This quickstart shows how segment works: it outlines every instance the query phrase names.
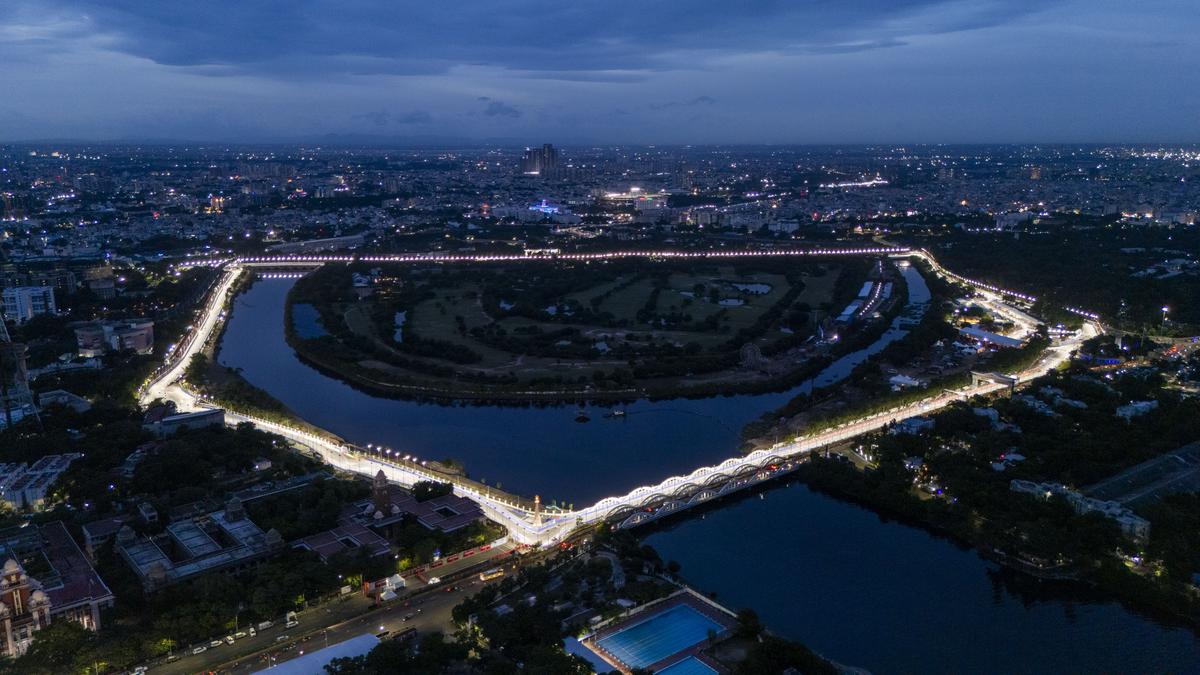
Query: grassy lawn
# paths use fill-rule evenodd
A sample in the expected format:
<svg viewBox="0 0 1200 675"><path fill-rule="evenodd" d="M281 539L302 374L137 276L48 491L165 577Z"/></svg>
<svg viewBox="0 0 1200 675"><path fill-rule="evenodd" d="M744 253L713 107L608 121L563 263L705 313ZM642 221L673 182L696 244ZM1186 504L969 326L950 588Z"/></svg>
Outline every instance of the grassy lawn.
<svg viewBox="0 0 1200 675"><path fill-rule="evenodd" d="M628 321L628 326L620 328L554 321L539 321L521 316L502 318L497 323L512 335L533 325L547 332L570 328L578 330L582 335L602 339L606 334L631 332L646 333L680 344L695 342L707 349L724 343L729 335L752 325L790 290L791 285L783 275L766 273L739 275L731 268L720 268L716 274L675 273L668 277L668 286L660 291L656 307L659 313L680 312L699 322L719 312L723 313L722 326L728 326L728 331L699 331L666 329L636 321L638 311L644 307L655 286L652 278L633 279L633 275L624 275L610 281L566 295L587 307L593 297L612 292L600 305L599 310ZM422 302L408 313L408 324L418 335L468 347L482 356L483 360L472 367L482 370L517 368L530 377L569 372L576 375L604 366L593 361L582 363L550 358L520 355L495 348L460 332L457 317L461 316L467 330L491 324L493 320L483 309L478 299L481 289L474 285L441 290L434 298ZM802 297L811 303L826 301L836 279L836 273L816 277L805 277ZM744 304L727 306L711 302L707 290L699 297L688 297L698 284L708 288L716 288L721 299L740 299ZM351 309L345 319L356 333L367 323L365 309L360 315ZM764 284L770 288L765 294L737 289L733 284ZM784 333L773 329L757 341L763 345L784 337ZM608 367L621 363L613 360Z"/></svg>
<svg viewBox="0 0 1200 675"><path fill-rule="evenodd" d="M781 351L799 346L807 333L804 304L819 309L838 287L839 266L767 264L760 268L733 263L716 265L630 266L619 268L574 267L433 275L417 271L370 299L359 301L345 294L329 302L344 279L316 286L307 291L358 337L369 337L392 354L359 349L360 358L344 359L388 377L434 386L461 379L479 388L519 388L527 385L579 387L595 381L600 388L667 387L699 378L713 386L722 381L738 382L775 377L794 362L782 360L774 370L747 370L737 365L736 350L745 339ZM406 344L393 343L389 318L392 311L406 311ZM574 304L579 312L570 316L546 314L544 306ZM762 319L784 300L790 301L766 322ZM604 341L612 355L596 347ZM780 330L789 324L796 332Z"/></svg>
<svg viewBox="0 0 1200 675"><path fill-rule="evenodd" d="M654 283L652 279L647 278L639 280L623 289L617 291L603 301L599 308L599 312L609 312L619 320L627 320L631 323L635 322L638 310L642 308L654 287ZM589 298L599 293L584 292Z"/></svg>
<svg viewBox="0 0 1200 675"><path fill-rule="evenodd" d="M568 294L565 299L573 300L586 307L590 305L592 298L609 292L632 279L634 275L627 274L619 276L611 281L593 286L583 290Z"/></svg>
<svg viewBox="0 0 1200 675"><path fill-rule="evenodd" d="M805 303L815 308L824 303L829 302L832 296L834 287L839 275L838 270L832 270L821 276L805 276L805 287L796 302Z"/></svg>

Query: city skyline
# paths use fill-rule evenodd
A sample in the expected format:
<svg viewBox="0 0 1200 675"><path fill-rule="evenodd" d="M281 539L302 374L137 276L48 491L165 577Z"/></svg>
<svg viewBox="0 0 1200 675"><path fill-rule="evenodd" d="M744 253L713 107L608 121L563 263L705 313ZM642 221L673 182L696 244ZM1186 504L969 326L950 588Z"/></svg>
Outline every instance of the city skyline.
<svg viewBox="0 0 1200 675"><path fill-rule="evenodd" d="M753 7L667 2L648 7L607 3L565 7L539 2L515 2L499 10L483 3L460 3L452 9L311 1L285 7L206 6L196 10L85 2L10 3L0 10L0 43L10 94L0 105L2 141L50 139L281 142L346 139L415 144L447 142L580 143L729 143L1196 142L1198 59L1191 47L1198 20L1184 2L1156 1L1125 9L1117 3L913 0L901 3L851 2L833 8L763 2Z"/></svg>

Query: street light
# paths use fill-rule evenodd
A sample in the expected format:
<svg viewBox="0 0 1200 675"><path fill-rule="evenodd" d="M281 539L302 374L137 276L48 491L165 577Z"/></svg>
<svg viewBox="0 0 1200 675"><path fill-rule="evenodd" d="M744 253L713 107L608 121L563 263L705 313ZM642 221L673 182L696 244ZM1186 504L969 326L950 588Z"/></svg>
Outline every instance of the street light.
<svg viewBox="0 0 1200 675"><path fill-rule="evenodd" d="M1161 309L1163 317L1163 324L1165 324L1168 318L1169 306L1164 305Z"/></svg>

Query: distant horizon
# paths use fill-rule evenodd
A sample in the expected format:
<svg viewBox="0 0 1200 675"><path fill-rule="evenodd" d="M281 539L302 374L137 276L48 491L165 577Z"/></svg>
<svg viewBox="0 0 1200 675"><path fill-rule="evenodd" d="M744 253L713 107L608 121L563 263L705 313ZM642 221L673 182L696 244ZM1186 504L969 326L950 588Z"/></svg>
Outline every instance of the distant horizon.
<svg viewBox="0 0 1200 675"><path fill-rule="evenodd" d="M618 147L699 148L837 148L858 147L862 148L885 147L1039 147L1050 148L1073 147L1200 147L1200 140L1156 141L928 141L762 142L662 142L581 141L561 142L553 140L524 141L500 138L379 137L357 134L332 134L292 139L192 139L163 137L141 138L88 138L54 137L11 140L0 140L0 147L45 145L49 144L111 146L145 145L150 146L271 146L292 147L312 144L379 149L398 148L492 147L498 149L522 149L547 143L561 149Z"/></svg>

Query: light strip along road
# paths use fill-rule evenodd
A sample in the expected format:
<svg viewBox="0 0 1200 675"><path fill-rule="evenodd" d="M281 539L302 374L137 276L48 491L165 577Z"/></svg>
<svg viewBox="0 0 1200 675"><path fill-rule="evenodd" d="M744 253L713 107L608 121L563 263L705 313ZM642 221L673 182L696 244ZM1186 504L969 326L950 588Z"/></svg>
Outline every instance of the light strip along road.
<svg viewBox="0 0 1200 675"><path fill-rule="evenodd" d="M580 526L602 521L620 513L641 508L688 488L767 466L782 459L799 458L819 448L879 430L889 423L934 412L953 402L1002 390L1005 385L989 382L939 394L929 398L727 460L714 466L701 467L686 475L670 477L655 485L640 487L624 495L606 498L591 506L574 511L550 510L535 512L525 500L482 487L473 482L434 472L418 463L385 456L286 425L227 410L226 421L233 426L243 421L312 449L335 468L371 476L382 470L389 479L406 486L425 479L453 483L455 493L477 502L487 517L507 527L513 539L523 544L555 543ZM181 385L181 377L192 357L200 352L224 318L228 294L242 273L255 268L285 268L355 260L368 262L427 263L548 262L637 258L660 259L693 259L771 257L813 257L847 255L914 257L927 261L936 272L983 292L993 306L1003 306L1010 317L1028 316L1005 301L1006 296L1032 302L1034 297L969 280L944 270L927 251L893 247L860 247L856 248L753 251L624 251L601 253L524 256L506 255L284 256L195 261L191 263L224 267L224 272L205 305L201 320L171 356L171 361L145 387L140 400L144 405L158 398L173 401L181 412L211 407ZM1023 383L1065 362L1082 341L1103 330L1090 319L1076 335L1052 346L1034 366L1014 376ZM1026 332L1033 328L1021 321Z"/></svg>

